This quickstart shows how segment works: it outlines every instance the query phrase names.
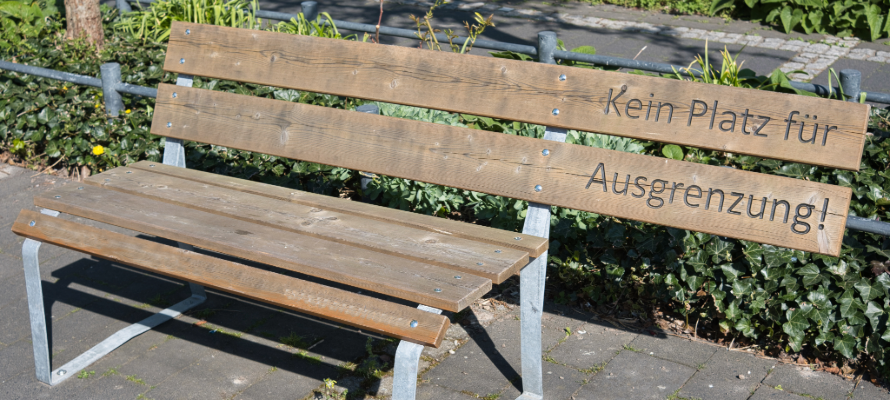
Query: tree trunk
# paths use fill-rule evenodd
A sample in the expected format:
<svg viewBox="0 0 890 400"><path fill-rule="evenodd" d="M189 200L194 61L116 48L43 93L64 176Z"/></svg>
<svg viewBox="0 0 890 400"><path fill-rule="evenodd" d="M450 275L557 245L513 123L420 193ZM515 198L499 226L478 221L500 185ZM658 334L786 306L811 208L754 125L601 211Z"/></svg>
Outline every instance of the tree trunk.
<svg viewBox="0 0 890 400"><path fill-rule="evenodd" d="M73 39L83 37L90 43L101 49L104 45L104 32L98 0L64 0L66 12L67 29L66 38Z"/></svg>

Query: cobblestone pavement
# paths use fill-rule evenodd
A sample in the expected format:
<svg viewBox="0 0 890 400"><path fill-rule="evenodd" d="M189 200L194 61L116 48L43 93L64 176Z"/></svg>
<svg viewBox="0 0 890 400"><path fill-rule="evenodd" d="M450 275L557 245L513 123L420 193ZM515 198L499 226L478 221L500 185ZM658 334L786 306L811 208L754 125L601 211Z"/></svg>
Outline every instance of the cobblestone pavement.
<svg viewBox="0 0 890 400"><path fill-rule="evenodd" d="M21 253L22 239L9 230L20 209L34 209L30 198L42 191L74 182L3 164L0 168L0 399L312 399L322 397L325 378L338 381L332 392L348 391L350 398L385 399L391 394L393 357L397 343L309 317L210 290L206 303L128 342L83 371L71 371L75 376L52 388L35 380ZM879 399L890 399L890 392L865 381L856 382L701 342L691 341L656 331L634 332L573 309L546 303L543 321L544 379L546 399L753 399L770 398ZM52 363L56 368L115 332L189 296L186 283L45 244L40 254L44 299L50 328ZM440 349L426 348L422 357L418 399L516 398L521 390L517 288L509 284L496 288L497 300L480 301L460 316L464 324L451 326ZM94 225L101 224L62 215L66 218ZM102 225L117 232L136 233Z"/></svg>

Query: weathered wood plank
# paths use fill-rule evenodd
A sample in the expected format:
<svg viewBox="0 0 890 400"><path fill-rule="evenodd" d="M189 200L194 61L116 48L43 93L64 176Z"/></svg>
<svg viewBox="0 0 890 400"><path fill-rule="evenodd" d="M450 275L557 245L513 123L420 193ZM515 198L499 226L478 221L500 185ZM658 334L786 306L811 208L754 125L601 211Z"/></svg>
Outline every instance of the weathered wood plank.
<svg viewBox="0 0 890 400"><path fill-rule="evenodd" d="M518 250L501 248L497 246L419 229L385 223L375 220L332 211L323 205L316 207L282 201L259 195L208 185L197 185L192 181L144 170L121 167L85 179L86 183L113 190L279 229L317 237L421 262L436 265L466 274L481 276L500 284L530 262L528 253ZM332 197L327 197L329 203L337 200Z"/></svg>
<svg viewBox="0 0 890 400"><path fill-rule="evenodd" d="M868 105L756 90L504 59L429 51L401 47L174 22L164 67L168 71L226 79L509 119L551 126L597 132L854 170L859 169L869 109Z"/></svg>
<svg viewBox="0 0 890 400"><path fill-rule="evenodd" d="M216 174L207 173L191 169L175 167L148 161L141 161L127 166L130 168L162 174L187 180L204 185L210 185L304 205L408 227L449 236L467 239L491 244L503 249L513 249L528 253L532 257L537 257L548 249L548 240L544 238L431 216L412 213L380 206L290 189L273 185ZM87 181L97 179L90 177Z"/></svg>
<svg viewBox="0 0 890 400"><path fill-rule="evenodd" d="M321 317L347 325L428 346L438 347L450 323L446 317L405 306L250 267L205 255L52 217L28 210L22 210L12 227L13 232L24 237L82 252L118 263L181 279L225 292L272 304L311 315ZM418 321L415 328L410 327L411 321Z"/></svg>
<svg viewBox="0 0 890 400"><path fill-rule="evenodd" d="M586 211L831 255L839 255L851 193L849 188L731 169L489 132L219 92L161 84L151 133L405 178Z"/></svg>
<svg viewBox="0 0 890 400"><path fill-rule="evenodd" d="M492 285L489 279L467 274L457 274L451 270L314 237L280 230L274 228L128 194L90 186L69 185L37 195L34 200L37 206L110 224L238 257L388 295L451 311L459 311L489 291Z"/></svg>

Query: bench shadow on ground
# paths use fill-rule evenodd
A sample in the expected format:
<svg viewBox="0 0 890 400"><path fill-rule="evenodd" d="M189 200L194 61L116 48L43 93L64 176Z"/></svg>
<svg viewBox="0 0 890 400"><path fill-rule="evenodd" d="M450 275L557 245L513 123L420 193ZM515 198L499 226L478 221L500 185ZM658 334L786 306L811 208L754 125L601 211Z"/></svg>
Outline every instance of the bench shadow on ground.
<svg viewBox="0 0 890 400"><path fill-rule="evenodd" d="M208 288L208 298L206 302L186 312L182 317L168 321L151 330L189 342L190 346L223 351L236 357L271 366L319 381L355 374L340 367L350 363L359 364L369 356L365 347L371 337L378 345L384 337L251 300ZM75 261L53 267L51 260L42 265L45 315L50 316L55 305L57 317L60 312L83 310L93 314L108 325L117 320L117 325L136 323L188 297L190 292L186 282L85 255ZM475 313L469 310L458 315L469 336L497 369L516 389L522 391L518 353L519 331L515 332L515 349L499 349L498 342L479 322ZM83 342L81 352L105 339L109 333L92 333L84 327L75 328L77 332L53 332L55 325L62 325L58 320L47 324L50 348L53 352L53 337L71 338ZM547 302L544 311L568 319L573 327L590 322L592 315ZM361 290L237 258L221 256L226 259L259 268L356 292ZM77 355L68 350L53 357L53 367L57 368ZM518 314L518 297L505 296L499 298L514 306L512 313ZM511 282L497 286L496 292L508 291L518 281L514 277ZM137 237L174 246L175 242L143 235ZM415 303L371 294L369 295L414 307ZM388 363L382 370L391 372L392 362ZM53 245L45 244L41 250L45 252ZM112 352L95 365L116 354ZM149 349L134 349L129 351L145 352ZM394 351L396 341L387 348ZM199 327L196 321L207 321ZM445 313L454 320L454 313Z"/></svg>
<svg viewBox="0 0 890 400"><path fill-rule="evenodd" d="M245 359L269 365L317 380L336 377L347 372L337 367L367 356L365 349L370 337L376 341L384 337L303 314L207 288L208 299L202 304L185 312L183 316L163 323L151 330L208 348L220 350ZM57 316L70 312L77 318L75 312L87 311L106 324L111 320L129 324L136 323L191 296L187 282L84 255L80 259L55 268L42 265L44 307L47 316L51 316L55 305ZM88 343L90 348L107 337L88 333L96 327L76 327L77 332L52 332L58 320L47 323L50 349L53 353L53 337L65 337ZM220 256L233 261L311 281L324 282L318 279L235 258ZM53 369L79 355L65 351L53 357ZM173 242L139 234L140 238L176 246ZM326 285L352 291L358 290L325 281ZM45 269L52 269L52 282L48 281ZM415 306L408 302L386 298L391 301ZM52 245L44 244L42 252ZM198 326L197 321L206 321Z"/></svg>

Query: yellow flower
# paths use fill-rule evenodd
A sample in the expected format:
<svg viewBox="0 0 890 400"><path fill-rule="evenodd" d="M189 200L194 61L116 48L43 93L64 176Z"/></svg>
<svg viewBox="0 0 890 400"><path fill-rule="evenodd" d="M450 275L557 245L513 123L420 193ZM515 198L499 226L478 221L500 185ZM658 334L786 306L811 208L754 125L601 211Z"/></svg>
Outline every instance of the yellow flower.
<svg viewBox="0 0 890 400"><path fill-rule="evenodd" d="M92 150L93 154L98 156L104 154L105 151L102 145L96 145Z"/></svg>
<svg viewBox="0 0 890 400"><path fill-rule="evenodd" d="M99 106L98 102L95 106L95 108L98 108Z"/></svg>
<svg viewBox="0 0 890 400"><path fill-rule="evenodd" d="M65 91L67 90L67 86L63 86L62 90Z"/></svg>
<svg viewBox="0 0 890 400"><path fill-rule="evenodd" d="M131 110L130 109L126 109L125 112L126 114L130 114L131 112Z"/></svg>

